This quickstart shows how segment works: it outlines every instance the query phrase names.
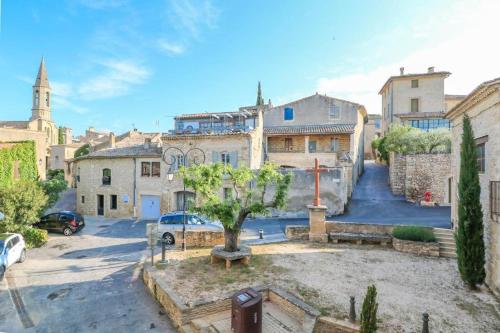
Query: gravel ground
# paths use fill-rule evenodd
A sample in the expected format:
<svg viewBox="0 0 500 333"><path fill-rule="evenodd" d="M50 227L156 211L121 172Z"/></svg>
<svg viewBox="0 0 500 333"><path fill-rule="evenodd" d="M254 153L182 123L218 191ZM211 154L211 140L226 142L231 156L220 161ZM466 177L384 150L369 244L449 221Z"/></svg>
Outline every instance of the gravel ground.
<svg viewBox="0 0 500 333"><path fill-rule="evenodd" d="M337 245L313 245L306 243L283 243L251 247L254 254L251 267L246 268L236 265L231 272L226 272L222 265L216 266L209 265L208 250L189 251L185 254L178 252L169 253L173 264L164 274L185 301L196 299L216 299L220 293L262 283L272 283L291 291L325 314L338 318L345 318L348 312L349 296L356 296L358 314L368 285L375 284L378 292L380 332L421 332L421 313L430 313L430 328L432 332L458 332L479 333L500 332L500 302L486 289L474 292L466 288L459 277L455 259L422 257L398 252L378 246L341 244ZM181 281L175 282L180 276L185 276Z"/></svg>

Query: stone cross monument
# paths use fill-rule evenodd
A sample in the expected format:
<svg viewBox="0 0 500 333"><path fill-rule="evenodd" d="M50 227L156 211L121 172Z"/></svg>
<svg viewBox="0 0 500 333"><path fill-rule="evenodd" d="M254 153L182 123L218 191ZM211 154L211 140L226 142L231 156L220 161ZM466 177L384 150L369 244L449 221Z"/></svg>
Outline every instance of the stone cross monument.
<svg viewBox="0 0 500 333"><path fill-rule="evenodd" d="M328 236L326 230L325 216L327 207L321 204L320 195L320 182L319 184L320 172L328 171L327 169L319 167L319 162L317 158L315 158L315 165L314 169L308 169L307 171L314 172L315 178L315 196L312 204L307 206L309 210L309 241L316 242L328 242Z"/></svg>

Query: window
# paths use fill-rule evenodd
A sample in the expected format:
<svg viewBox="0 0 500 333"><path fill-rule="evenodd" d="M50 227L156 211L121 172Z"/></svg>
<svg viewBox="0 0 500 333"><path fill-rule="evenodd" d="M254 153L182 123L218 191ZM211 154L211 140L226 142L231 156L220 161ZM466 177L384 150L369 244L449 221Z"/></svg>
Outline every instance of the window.
<svg viewBox="0 0 500 333"><path fill-rule="evenodd" d="M339 152L340 150L340 140L337 138L332 138L331 141L331 151L334 152Z"/></svg>
<svg viewBox="0 0 500 333"><path fill-rule="evenodd" d="M448 119L442 119L437 118L433 119L429 119L411 120L407 121L407 124L412 127L427 131L439 128L450 128L450 123Z"/></svg>
<svg viewBox="0 0 500 333"><path fill-rule="evenodd" d="M37 89L35 92L35 106L38 107L39 105L39 92Z"/></svg>
<svg viewBox="0 0 500 333"><path fill-rule="evenodd" d="M19 242L19 238L16 236L11 239L12 245L13 246L17 245Z"/></svg>
<svg viewBox="0 0 500 333"><path fill-rule="evenodd" d="M292 138L285 138L284 144L285 146L285 151L289 151L293 150L293 142Z"/></svg>
<svg viewBox="0 0 500 333"><path fill-rule="evenodd" d="M84 204L85 202L85 196L82 195L81 198L81 203Z"/></svg>
<svg viewBox="0 0 500 333"><path fill-rule="evenodd" d="M111 170L107 168L104 168L102 172L103 176L102 177L102 185L111 185Z"/></svg>
<svg viewBox="0 0 500 333"><path fill-rule="evenodd" d="M117 209L117 195L110 195L110 209L115 210Z"/></svg>
<svg viewBox="0 0 500 333"><path fill-rule="evenodd" d="M293 120L294 118L294 112L293 108L286 107L284 110L284 120Z"/></svg>
<svg viewBox="0 0 500 333"><path fill-rule="evenodd" d="M150 177L151 175L151 163L149 162L142 162L141 165L141 176L144 177Z"/></svg>
<svg viewBox="0 0 500 333"><path fill-rule="evenodd" d="M69 222L73 220L73 217L68 215L61 214L59 218L59 221L64 223L65 222Z"/></svg>
<svg viewBox="0 0 500 333"><path fill-rule="evenodd" d="M316 152L317 144L317 142L315 141L309 141L309 152L311 153Z"/></svg>
<svg viewBox="0 0 500 333"><path fill-rule="evenodd" d="M160 162L152 162L152 177L160 177Z"/></svg>
<svg viewBox="0 0 500 333"><path fill-rule="evenodd" d="M485 143L483 142L484 143L477 144L476 148L477 154L477 161L478 169L479 173L484 173L485 171L485 162L486 164L485 157Z"/></svg>
<svg viewBox="0 0 500 333"><path fill-rule="evenodd" d="M49 103L50 93L48 92L46 92L46 96L45 103L46 101L46 106L49 107Z"/></svg>
<svg viewBox="0 0 500 333"><path fill-rule="evenodd" d="M490 208L491 218L495 215L500 216L500 181L491 181L490 184Z"/></svg>
<svg viewBox="0 0 500 333"><path fill-rule="evenodd" d="M230 158L230 154L228 153L221 153L221 162L225 165L223 166L230 165L231 163Z"/></svg>
<svg viewBox="0 0 500 333"><path fill-rule="evenodd" d="M411 80L411 88L418 88L419 86L419 82L416 78L415 80Z"/></svg>
<svg viewBox="0 0 500 333"><path fill-rule="evenodd" d="M232 198L232 188L224 188L223 191L224 199L227 200L231 200Z"/></svg>
<svg viewBox="0 0 500 333"><path fill-rule="evenodd" d="M419 110L419 102L418 98L412 98L411 101L411 112L418 112Z"/></svg>
<svg viewBox="0 0 500 333"><path fill-rule="evenodd" d="M80 182L80 167L78 167L77 170L77 177L76 175L77 182Z"/></svg>
<svg viewBox="0 0 500 333"><path fill-rule="evenodd" d="M375 119L374 124L375 122L375 127L376 129L380 129L381 127L381 120L379 119Z"/></svg>
<svg viewBox="0 0 500 333"><path fill-rule="evenodd" d="M330 119L340 119L340 107L336 105L331 105L329 111L329 115Z"/></svg>

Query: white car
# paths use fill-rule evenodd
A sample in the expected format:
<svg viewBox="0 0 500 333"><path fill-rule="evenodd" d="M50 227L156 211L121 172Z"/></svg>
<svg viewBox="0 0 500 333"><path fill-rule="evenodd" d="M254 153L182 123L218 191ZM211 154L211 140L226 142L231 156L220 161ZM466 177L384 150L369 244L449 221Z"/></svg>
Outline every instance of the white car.
<svg viewBox="0 0 500 333"><path fill-rule="evenodd" d="M176 211L161 216L158 220L158 236L166 242L166 244L170 245L175 243L175 231L183 231L183 211ZM193 230L204 231L224 231L222 224L218 221L212 221L194 214L186 213L186 230L189 231Z"/></svg>
<svg viewBox="0 0 500 333"><path fill-rule="evenodd" d="M0 281L2 280L8 267L12 265L17 262L21 262L25 261L26 257L26 249L25 242L23 238L20 234L12 233L2 233L0 236Z"/></svg>

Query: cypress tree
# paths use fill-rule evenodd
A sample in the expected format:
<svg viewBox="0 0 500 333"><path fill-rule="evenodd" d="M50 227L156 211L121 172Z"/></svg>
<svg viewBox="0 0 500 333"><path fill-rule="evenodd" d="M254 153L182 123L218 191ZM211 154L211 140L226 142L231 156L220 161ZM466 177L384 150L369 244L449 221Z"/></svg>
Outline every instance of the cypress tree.
<svg viewBox="0 0 500 333"><path fill-rule="evenodd" d="M360 319L361 320L360 327L360 333L373 333L377 331L377 315L378 303L376 303L376 299L377 293L375 285L370 285L372 286L368 286L367 292L363 302L361 314Z"/></svg>
<svg viewBox="0 0 500 333"><path fill-rule="evenodd" d="M457 254L458 268L462 279L472 289L476 289L476 286L483 283L485 278L485 249L483 235L483 219L482 209L480 201L480 187L478 171L476 145L474 140L474 136L469 117L465 115L463 121L463 129L460 160L460 171L458 189L459 196L458 203L458 229L455 235Z"/></svg>
<svg viewBox="0 0 500 333"><path fill-rule="evenodd" d="M61 127L59 127L58 130L58 144L63 144L64 142L63 128Z"/></svg>
<svg viewBox="0 0 500 333"><path fill-rule="evenodd" d="M259 106L265 105L264 104L264 100L262 96L261 88L261 84L259 80L258 85L257 98L256 105Z"/></svg>

